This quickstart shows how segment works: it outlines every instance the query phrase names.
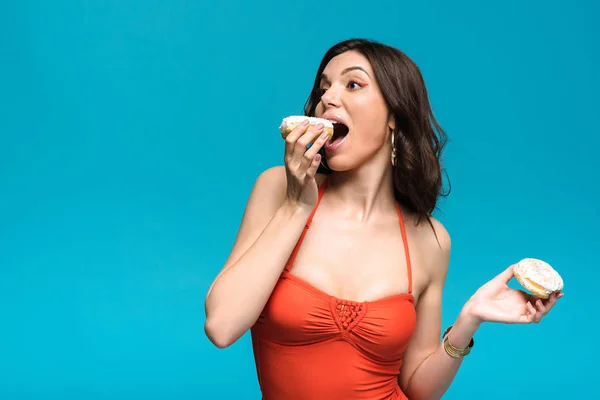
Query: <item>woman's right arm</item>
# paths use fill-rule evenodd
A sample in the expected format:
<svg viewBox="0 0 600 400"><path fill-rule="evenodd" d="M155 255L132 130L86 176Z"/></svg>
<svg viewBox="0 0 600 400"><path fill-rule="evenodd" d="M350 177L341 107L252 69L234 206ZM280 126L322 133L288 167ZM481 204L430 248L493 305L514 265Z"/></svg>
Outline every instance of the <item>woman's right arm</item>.
<svg viewBox="0 0 600 400"><path fill-rule="evenodd" d="M306 222L316 202L317 188L315 177L321 156L316 153L325 141L321 138L307 151L306 146L319 132L304 128L290 134L286 139L286 167L274 167L262 173L257 180L250 196L231 254L207 293L205 307L206 314L205 331L208 337L217 347L222 348L229 346L239 339L257 320L269 298L302 232Z"/></svg>

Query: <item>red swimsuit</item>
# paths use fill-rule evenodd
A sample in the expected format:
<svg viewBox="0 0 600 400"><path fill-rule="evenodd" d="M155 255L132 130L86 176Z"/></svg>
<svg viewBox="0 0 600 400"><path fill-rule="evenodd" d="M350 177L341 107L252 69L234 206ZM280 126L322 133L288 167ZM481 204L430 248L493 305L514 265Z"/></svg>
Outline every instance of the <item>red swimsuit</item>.
<svg viewBox="0 0 600 400"><path fill-rule="evenodd" d="M289 272L326 187L325 181L319 189L318 201L292 254L260 317L251 330L254 354L260 387L265 400L294 400L407 399L397 383L404 352L415 327L416 317L412 287L411 265L403 217L400 208L397 207L408 269L408 292L373 301L358 302L340 299L323 292Z"/></svg>

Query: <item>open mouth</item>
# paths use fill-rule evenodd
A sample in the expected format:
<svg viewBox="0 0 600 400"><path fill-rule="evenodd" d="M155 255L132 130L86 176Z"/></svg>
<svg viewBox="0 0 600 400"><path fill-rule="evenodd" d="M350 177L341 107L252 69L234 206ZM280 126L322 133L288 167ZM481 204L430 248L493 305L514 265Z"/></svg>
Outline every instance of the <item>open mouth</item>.
<svg viewBox="0 0 600 400"><path fill-rule="evenodd" d="M349 128L344 124L336 121L332 121L334 130L333 135L330 141L329 145L334 145L337 143L339 143L345 139L349 132Z"/></svg>

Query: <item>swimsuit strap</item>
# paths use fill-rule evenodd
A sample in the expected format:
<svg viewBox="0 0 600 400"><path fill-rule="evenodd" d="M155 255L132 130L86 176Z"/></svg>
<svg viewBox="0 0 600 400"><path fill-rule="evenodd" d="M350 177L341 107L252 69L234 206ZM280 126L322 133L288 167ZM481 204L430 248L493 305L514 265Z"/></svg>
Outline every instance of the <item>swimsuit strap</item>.
<svg viewBox="0 0 600 400"><path fill-rule="evenodd" d="M403 214L399 205L396 202L396 206L399 218L402 236L406 258L407 267L408 281L408 292L412 294L412 275L411 260L410 256L408 243Z"/></svg>

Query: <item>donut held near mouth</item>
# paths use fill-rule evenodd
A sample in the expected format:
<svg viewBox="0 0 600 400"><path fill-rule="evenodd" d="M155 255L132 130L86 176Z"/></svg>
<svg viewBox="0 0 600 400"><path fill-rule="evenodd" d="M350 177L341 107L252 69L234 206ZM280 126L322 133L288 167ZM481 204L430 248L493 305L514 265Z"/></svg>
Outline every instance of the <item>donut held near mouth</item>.
<svg viewBox="0 0 600 400"><path fill-rule="evenodd" d="M332 138L334 133L334 129L333 122L326 119L313 117L299 116L290 116L283 119L280 126L280 130L283 138L285 139L291 132L294 129L304 121L304 120L308 120L310 125L314 127L320 123L324 125L323 132L328 134L328 141Z"/></svg>
<svg viewBox="0 0 600 400"><path fill-rule="evenodd" d="M533 258L524 258L516 264L513 270L514 275L518 282L526 289L539 298L546 299L553 293L562 290L564 286L563 280L556 270L547 263L541 260Z"/></svg>

